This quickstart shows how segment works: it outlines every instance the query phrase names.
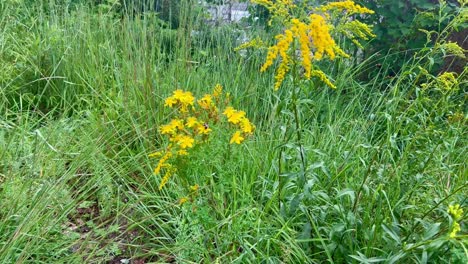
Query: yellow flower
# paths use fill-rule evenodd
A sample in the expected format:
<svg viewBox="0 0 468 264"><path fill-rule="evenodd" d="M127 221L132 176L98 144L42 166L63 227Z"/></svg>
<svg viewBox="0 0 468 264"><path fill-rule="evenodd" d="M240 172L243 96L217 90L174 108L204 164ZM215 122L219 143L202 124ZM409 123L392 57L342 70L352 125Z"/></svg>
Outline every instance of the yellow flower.
<svg viewBox="0 0 468 264"><path fill-rule="evenodd" d="M307 33L308 28L306 24L302 22L297 19L292 19L293 27L292 29L294 33L299 39L300 46L302 58L302 64L304 68L305 72L304 76L308 79L310 78L312 65L310 53L311 53L309 46L311 44Z"/></svg>
<svg viewBox="0 0 468 264"><path fill-rule="evenodd" d="M170 124L177 129L180 130L184 129L184 123L182 119L175 119L171 120Z"/></svg>
<svg viewBox="0 0 468 264"><path fill-rule="evenodd" d="M319 8L322 11L328 11L334 9L339 11L343 10L347 10L348 15L357 14L372 14L375 12L371 10L354 3L353 1L347 0L348 1L335 2L331 2Z"/></svg>
<svg viewBox="0 0 468 264"><path fill-rule="evenodd" d="M452 228L452 230L449 235L451 238L455 238L457 233L457 232L461 231L461 228L459 223L458 222L454 222Z"/></svg>
<svg viewBox="0 0 468 264"><path fill-rule="evenodd" d="M166 163L169 158L172 157L172 154L169 149L164 156L160 159L157 166L154 170L154 174L159 174L162 168L169 167L170 167L170 164Z"/></svg>
<svg viewBox="0 0 468 264"><path fill-rule="evenodd" d="M437 79L436 79L440 86L444 88L446 90L450 90L454 88L458 83L458 82L457 78L453 72L444 72L444 73L438 76Z"/></svg>
<svg viewBox="0 0 468 264"><path fill-rule="evenodd" d="M163 152L161 151L156 151L156 152L149 154L148 157L153 158L161 157Z"/></svg>
<svg viewBox="0 0 468 264"><path fill-rule="evenodd" d="M160 128L161 135L162 134L174 134L176 132L174 127L172 125L168 124L166 125L162 125Z"/></svg>
<svg viewBox="0 0 468 264"><path fill-rule="evenodd" d="M164 106L173 107L173 105L177 104L177 99L176 99L173 97L167 97L169 98L165 99L165 103Z"/></svg>
<svg viewBox="0 0 468 264"><path fill-rule="evenodd" d="M458 203L454 205L449 205L448 212L452 215L453 219L452 229L449 235L451 238L455 238L457 233L457 232L461 231L461 228L459 223L457 222L462 219L463 215L463 210Z"/></svg>
<svg viewBox="0 0 468 264"><path fill-rule="evenodd" d="M309 17L310 21L309 28L309 36L312 40L315 50L314 57L317 61L318 60L322 59L324 52L329 56L332 61L335 57L335 51L337 51L341 54L345 54L336 44L330 34L330 27L325 20L323 16L316 14L311 14Z"/></svg>
<svg viewBox="0 0 468 264"><path fill-rule="evenodd" d="M165 106L167 106L171 107L176 104L180 102L180 108L182 112L187 112L188 110L188 106L193 106L194 101L195 99L191 92L186 92L182 90L178 89L174 91L172 96L167 98L165 101Z"/></svg>
<svg viewBox="0 0 468 264"><path fill-rule="evenodd" d="M241 120L241 119L245 118L245 112L243 111L234 111L228 118L228 122L235 124L238 124Z"/></svg>
<svg viewBox="0 0 468 264"><path fill-rule="evenodd" d="M220 97L222 94L223 87L219 84L216 84L216 85L213 91L213 96L216 98Z"/></svg>
<svg viewBox="0 0 468 264"><path fill-rule="evenodd" d="M241 131L236 131L233 135L230 141L230 144L236 143L237 144L241 144L243 140L244 142L244 137L241 136Z"/></svg>
<svg viewBox="0 0 468 264"><path fill-rule="evenodd" d="M244 43L234 49L234 51L237 51L249 48L261 48L265 46L265 44L258 36L250 41Z"/></svg>
<svg viewBox="0 0 468 264"><path fill-rule="evenodd" d="M257 4L263 5L266 9L267 8L272 15L272 19L277 17L283 20L287 19L289 15L289 9L295 7L293 0L279 0L272 2L274 1L268 0L251 0L252 3ZM270 19L269 24L271 24L271 20Z"/></svg>
<svg viewBox="0 0 468 264"><path fill-rule="evenodd" d="M240 121L240 125L242 132L243 132L247 134L252 134L254 132L255 128L251 122L246 118L242 118Z"/></svg>
<svg viewBox="0 0 468 264"><path fill-rule="evenodd" d="M336 31L343 34L348 38L357 46L363 50L363 46L359 43L358 38L365 40L368 40L370 36L371 37L375 37L376 35L372 33L372 31L371 26L368 25L357 20L353 20L340 25L336 28Z"/></svg>
<svg viewBox="0 0 468 264"><path fill-rule="evenodd" d="M175 140L177 140L177 144L183 149L190 148L192 148L194 143L194 139L191 137L186 135L182 135Z"/></svg>
<svg viewBox="0 0 468 264"><path fill-rule="evenodd" d="M449 205L449 207L448 211L453 217L455 221L457 221L462 218L463 213L463 209L461 208L459 204L454 204L456 205Z"/></svg>
<svg viewBox="0 0 468 264"><path fill-rule="evenodd" d="M181 205L187 202L188 200L189 202L189 198L187 197L182 197L179 201L179 205Z"/></svg>
<svg viewBox="0 0 468 264"><path fill-rule="evenodd" d="M177 150L177 154L180 156L184 156L188 155L188 152L186 150L183 149L178 151Z"/></svg>
<svg viewBox="0 0 468 264"><path fill-rule="evenodd" d="M282 83L284 79L287 72L289 72L289 65L291 61L289 54L288 56L288 51L290 46L293 41L293 33L291 30L287 29L286 31L285 29L285 33L286 34L277 36L278 41L277 45L279 54L280 54L282 60L277 71L275 78L276 79L275 86L275 90L278 90Z"/></svg>
<svg viewBox="0 0 468 264"><path fill-rule="evenodd" d="M263 5L265 6L269 6L273 5L272 1L270 0L251 0L252 3L257 4Z"/></svg>
<svg viewBox="0 0 468 264"><path fill-rule="evenodd" d="M269 46L268 51L266 61L262 66L260 70L262 72L266 71L273 63L276 58L277 58L279 50L278 51L278 47L274 46L270 47Z"/></svg>
<svg viewBox="0 0 468 264"><path fill-rule="evenodd" d="M206 94L199 100L198 101L198 105L199 103L200 107L206 110L210 109L213 105L212 96L208 94Z"/></svg>
<svg viewBox="0 0 468 264"><path fill-rule="evenodd" d="M182 104L189 105L193 105L195 98L192 94L191 92L185 92L183 97L179 98L179 99Z"/></svg>
<svg viewBox="0 0 468 264"><path fill-rule="evenodd" d="M323 82L331 88L335 89L336 87L327 77L323 71L319 70L313 70L311 73L311 75L317 77Z"/></svg>
<svg viewBox="0 0 468 264"><path fill-rule="evenodd" d="M159 186L159 190L163 190L162 189L167 183L170 178L170 177L178 170L171 165L169 163L166 167L166 172L164 176L161 181L160 185Z"/></svg>
<svg viewBox="0 0 468 264"><path fill-rule="evenodd" d="M183 120L179 119L173 119L169 124L163 125L160 128L161 135L162 134L174 134L179 130L183 130L184 128Z"/></svg>
<svg viewBox="0 0 468 264"><path fill-rule="evenodd" d="M204 123L205 124L199 124L197 127L197 131L199 135L208 135L211 131L212 133L212 129L209 128L208 124Z"/></svg>
<svg viewBox="0 0 468 264"><path fill-rule="evenodd" d="M200 185L196 184L192 186L190 186L190 190L194 192L198 191L199 190L199 186Z"/></svg>
<svg viewBox="0 0 468 264"><path fill-rule="evenodd" d="M196 117L188 117L187 119L186 126L189 128L191 128L197 125L198 123L199 125L199 123Z"/></svg>
<svg viewBox="0 0 468 264"><path fill-rule="evenodd" d="M227 107L223 113L226 117L230 118L236 111L233 107L229 106L230 107Z"/></svg>

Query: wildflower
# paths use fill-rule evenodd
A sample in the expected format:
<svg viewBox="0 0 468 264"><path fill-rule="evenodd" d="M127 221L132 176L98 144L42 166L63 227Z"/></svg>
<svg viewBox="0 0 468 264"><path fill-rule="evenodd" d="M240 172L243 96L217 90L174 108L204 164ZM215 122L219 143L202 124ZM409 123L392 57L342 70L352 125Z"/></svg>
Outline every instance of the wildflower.
<svg viewBox="0 0 468 264"><path fill-rule="evenodd" d="M165 101L165 106L172 107L177 104L179 104L181 112L188 112L188 106L193 106L194 101L195 99L191 92L184 92L183 90L177 89L178 90L174 91L172 96L168 97Z"/></svg>
<svg viewBox="0 0 468 264"><path fill-rule="evenodd" d="M223 88L220 84L216 84L216 85L213 91L213 97L217 98L221 96Z"/></svg>
<svg viewBox="0 0 468 264"><path fill-rule="evenodd" d="M233 107L229 106L230 107L227 107L223 113L226 117L230 118L236 111Z"/></svg>
<svg viewBox="0 0 468 264"><path fill-rule="evenodd" d="M172 157L172 152L168 151L167 151L165 155L160 159L157 166L154 170L154 174L159 174L162 168L167 167L170 165L166 163L169 158Z"/></svg>
<svg viewBox="0 0 468 264"><path fill-rule="evenodd" d="M283 34L276 35L277 44L268 49L267 57L265 62L259 71L263 72L267 70L273 63L275 59L280 55L281 61L275 76L275 90L278 90L290 69L290 64L292 64L292 59L288 53L291 45L296 37L299 41L301 53L301 63L305 72L304 76L308 79L315 74L312 73L312 59L321 60L326 53L332 61L338 55L344 57L349 57L334 41L330 33L330 27L323 16L316 14L309 15L309 23L307 24L295 18L291 20L291 27L285 30Z"/></svg>
<svg viewBox="0 0 468 264"><path fill-rule="evenodd" d="M153 158L157 158L162 156L163 154L163 152L161 151L156 151L156 152L149 154L148 157Z"/></svg>
<svg viewBox="0 0 468 264"><path fill-rule="evenodd" d="M278 90L284 79L286 74L289 70L289 65L291 61L291 60L288 54L289 47L293 41L293 34L291 30L286 30L284 35L280 35L278 39L279 39L277 46L278 47L278 51L280 55L282 60L277 71L275 78L276 82L275 83L275 90Z"/></svg>
<svg viewBox="0 0 468 264"><path fill-rule="evenodd" d="M176 98L170 97L169 97L165 99L165 103L164 106L167 106L172 108L176 103L177 105L177 101L178 102Z"/></svg>
<svg viewBox="0 0 468 264"><path fill-rule="evenodd" d="M212 129L209 128L208 124L204 123L205 124L199 124L197 127L197 131L199 135L206 135L210 133L211 131L212 133Z"/></svg>
<svg viewBox="0 0 468 264"><path fill-rule="evenodd" d="M247 118L242 118L240 121L240 125L242 132L248 134L252 134L255 128Z"/></svg>
<svg viewBox="0 0 468 264"><path fill-rule="evenodd" d="M241 131L236 131L233 135L230 141L230 144L237 143L235 144L240 144L244 139L245 138L241 136Z"/></svg>
<svg viewBox="0 0 468 264"><path fill-rule="evenodd" d="M179 201L179 205L181 205L187 202L188 200L189 202L189 198L187 197L182 197Z"/></svg>
<svg viewBox="0 0 468 264"><path fill-rule="evenodd" d="M198 184L194 184L196 185L190 186L190 190L194 192L198 191L199 187L199 185Z"/></svg>
<svg viewBox="0 0 468 264"><path fill-rule="evenodd" d="M177 143L182 149L191 148L193 147L194 139L192 137L185 135L181 135L176 139Z"/></svg>
<svg viewBox="0 0 468 264"><path fill-rule="evenodd" d="M265 43L258 37L256 38L255 38L250 41L244 43L234 49L234 51L237 51L249 48L261 48L265 46Z"/></svg>
<svg viewBox="0 0 468 264"><path fill-rule="evenodd" d="M243 111L238 111L234 112L228 119L228 122L235 124L238 124L244 117L245 119L245 112Z"/></svg>
<svg viewBox="0 0 468 264"><path fill-rule="evenodd" d="M278 55L278 51L279 51L277 47L275 46L271 46L273 47L269 47L268 50L266 61L262 66L260 70L262 72L266 71L273 63L275 59L276 59Z"/></svg>
<svg viewBox="0 0 468 264"><path fill-rule="evenodd" d="M186 126L189 128L195 127L198 123L199 125L199 123L196 117L188 117L187 119Z"/></svg>
<svg viewBox="0 0 468 264"><path fill-rule="evenodd" d="M161 135L162 134L174 134L179 130L183 130L184 128L183 120L179 119L173 119L169 124L163 125L160 128Z"/></svg>
<svg viewBox="0 0 468 264"><path fill-rule="evenodd" d="M458 81L454 73L452 72L444 72L444 73L440 75L437 77L437 81L441 87L442 87L446 90L452 90L457 84L458 86Z"/></svg>
<svg viewBox="0 0 468 264"><path fill-rule="evenodd" d="M166 125L164 125L160 127L160 130L161 134L174 134L176 131L174 127L168 124Z"/></svg>
<svg viewBox="0 0 468 264"><path fill-rule="evenodd" d="M463 213L463 209L461 208L459 204L455 204L457 205L449 205L449 207L448 212L453 216L454 220L458 220L462 218Z"/></svg>
<svg viewBox="0 0 468 264"><path fill-rule="evenodd" d="M178 100L181 104L186 105L193 105L195 99L192 93L188 91L186 92L183 91L179 89L174 92L173 97Z"/></svg>
<svg viewBox="0 0 468 264"><path fill-rule="evenodd" d="M461 228L459 223L458 222L454 222L452 226L452 230L449 235L451 239L452 238L455 238L457 233L457 232L461 231Z"/></svg>
<svg viewBox="0 0 468 264"><path fill-rule="evenodd" d="M453 55L457 57L464 58L466 58L465 53L468 52L461 47L455 42L448 42L440 45L438 43L435 47L440 49L447 55Z"/></svg>
<svg viewBox="0 0 468 264"><path fill-rule="evenodd" d="M177 171L172 165L168 165L166 168L166 172L164 176L161 181L160 185L159 186L159 190L163 190L162 189L167 183L172 175Z"/></svg>
<svg viewBox="0 0 468 264"><path fill-rule="evenodd" d="M463 210L458 203L455 205L449 205L448 212L452 215L453 219L453 222L450 234L448 235L452 238L455 238L457 233L457 232L461 231L461 228L459 223L457 222L462 219L463 215Z"/></svg>
<svg viewBox="0 0 468 264"><path fill-rule="evenodd" d="M208 94L204 95L199 101L198 99L198 105L199 103L200 107L206 110L210 109L213 105L212 96Z"/></svg>
<svg viewBox="0 0 468 264"><path fill-rule="evenodd" d="M277 17L281 19L282 20L286 19L289 15L289 9L295 7L293 0L279 0L272 2L274 1L268 0L251 0L252 3L262 5L269 10L269 11L272 15L272 19ZM271 24L271 20L270 19L269 24Z"/></svg>
<svg viewBox="0 0 468 264"><path fill-rule="evenodd" d="M181 156L185 156L188 155L188 152L184 149L177 151L177 155Z"/></svg>
<svg viewBox="0 0 468 264"><path fill-rule="evenodd" d="M374 11L361 6L353 2L354 1L346 0L348 1L335 2L331 2L319 8L322 11L336 10L340 11L345 10L347 11L348 15L357 14L372 14L375 12Z"/></svg>
<svg viewBox="0 0 468 264"><path fill-rule="evenodd" d="M324 83L331 88L335 89L336 87L327 77L323 71L319 70L313 70L311 73L311 75L317 77Z"/></svg>
<svg viewBox="0 0 468 264"><path fill-rule="evenodd" d="M160 157L158 164L154 169L154 174L163 174L159 187L160 190L164 187L177 170L175 164L171 164L170 159L174 156L178 157L183 156L187 156L189 153L188 149L192 148L198 143L202 143L212 131L207 121L219 122L219 111L217 107L217 103L228 104L230 97L229 93L222 95L222 86L217 84L214 89L212 94L206 94L198 100L190 92L186 92L182 90L177 90L165 100L165 106L170 107L179 107L178 117L173 119L169 123L159 126L160 133L167 136L167 138L171 143L165 151L157 151L149 155L149 157ZM231 139L231 143L235 143L240 144L244 139L244 135L252 134L255 128L245 116L247 114L243 111L239 111L230 106L225 108L223 113L227 118L229 122L235 124L240 130L235 132ZM190 187L191 192L197 192L199 187L198 184ZM193 109L193 115L181 115L181 113L187 112ZM180 200L181 204L187 202L186 197ZM207 122L200 120L202 118L206 118ZM208 111L199 111L201 108ZM198 141L201 136L202 140ZM222 96L226 98L220 98Z"/></svg>
<svg viewBox="0 0 468 264"><path fill-rule="evenodd" d="M310 43L309 38L307 34L307 25L297 19L293 19L292 22L294 26L293 29L295 35L299 37L299 40L302 58L302 64L305 71L304 77L305 76L309 80L310 76L312 65L310 54L311 52L309 47Z"/></svg>
<svg viewBox="0 0 468 264"><path fill-rule="evenodd" d="M339 48L333 39L330 34L330 28L323 16L316 14L311 14L309 17L310 21L309 28L309 36L312 40L315 50L314 57L317 60L321 60L325 52L329 56L331 60L335 59L336 55L335 50L339 54L343 56L347 56L346 53Z"/></svg>

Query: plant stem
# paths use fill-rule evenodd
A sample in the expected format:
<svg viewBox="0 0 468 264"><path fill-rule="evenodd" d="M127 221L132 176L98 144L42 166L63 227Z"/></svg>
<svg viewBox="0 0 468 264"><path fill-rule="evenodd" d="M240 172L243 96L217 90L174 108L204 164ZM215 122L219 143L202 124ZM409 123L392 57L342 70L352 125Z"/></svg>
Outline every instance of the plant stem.
<svg viewBox="0 0 468 264"><path fill-rule="evenodd" d="M299 151L301 162L301 177L299 187L303 188L302 187L305 183L305 179L306 161L304 153L304 149L302 143L301 125L299 115L297 99L298 101L298 91L300 91L297 64L295 59L293 59L293 86L292 103L296 133L297 138L297 142L299 146ZM294 49L293 50L295 53L295 45L293 45ZM292 55L295 56L295 54Z"/></svg>

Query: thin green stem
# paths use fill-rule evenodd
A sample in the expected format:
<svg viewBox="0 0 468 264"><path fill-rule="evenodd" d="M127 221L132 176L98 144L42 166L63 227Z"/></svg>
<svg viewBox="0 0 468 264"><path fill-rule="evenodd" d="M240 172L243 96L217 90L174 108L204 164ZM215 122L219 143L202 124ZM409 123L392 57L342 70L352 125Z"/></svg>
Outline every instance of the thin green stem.
<svg viewBox="0 0 468 264"><path fill-rule="evenodd" d="M300 92L300 87L298 73L298 69L296 59L293 59L293 84L292 103L294 118L296 132L298 147L299 145L299 151L301 162L301 183L298 187L302 188L302 187L305 182L306 159L304 153L304 149L302 143L301 125L299 113L298 108L298 92ZM295 51L295 45L293 45L293 51Z"/></svg>

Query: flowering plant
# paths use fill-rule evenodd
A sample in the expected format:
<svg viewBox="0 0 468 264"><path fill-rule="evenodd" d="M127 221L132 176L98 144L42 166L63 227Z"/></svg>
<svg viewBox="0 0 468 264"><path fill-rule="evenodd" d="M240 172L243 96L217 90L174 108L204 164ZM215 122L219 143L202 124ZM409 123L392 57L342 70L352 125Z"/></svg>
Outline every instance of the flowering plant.
<svg viewBox="0 0 468 264"><path fill-rule="evenodd" d="M327 59L331 61L338 57L346 58L350 57L338 44L336 40L337 35L341 35L362 48L358 40L366 40L374 36L370 26L357 20L356 15L374 14L374 12L349 0L338 2L333 2L317 7L312 7L305 2L296 4L293 0L251 0L252 3L264 6L272 15L269 23L278 22L281 32L275 36L275 44L267 48L266 60L259 70L264 73L269 68L275 66L275 61L279 61L276 71L275 78L274 90L278 90L283 84L287 74L291 73L293 84L290 90L288 101L292 112L286 117L294 120L295 126L291 131L296 132L297 148L301 162L298 183L300 190L306 179L307 158L302 144L302 123L300 119L299 102L303 82L315 77L331 88L337 87L319 67L316 62ZM284 146L288 146L289 135L284 135L285 142L281 145L278 160L278 189L280 204L281 206L281 194L283 183L280 176L284 176L281 164ZM253 48L266 48L265 42L258 38L255 38L249 42L243 44L236 49Z"/></svg>
<svg viewBox="0 0 468 264"><path fill-rule="evenodd" d="M159 175L163 175L159 187L160 190L164 187L172 176L178 172L175 159L191 155L191 153L197 145L202 145L208 142L215 133L214 132L223 130L231 133L229 144L240 144L248 137L254 134L255 127L246 116L244 111L234 109L229 103L230 99L228 94L223 94L222 86L217 84L211 94L205 94L198 101L190 91L175 90L172 95L165 99L165 106L174 109L175 117L166 124L160 126L159 132L167 138L168 142L166 147L149 155L150 157L159 158L159 161L154 169L154 174ZM224 108L223 113L218 109ZM195 188L192 185L191 190Z"/></svg>

